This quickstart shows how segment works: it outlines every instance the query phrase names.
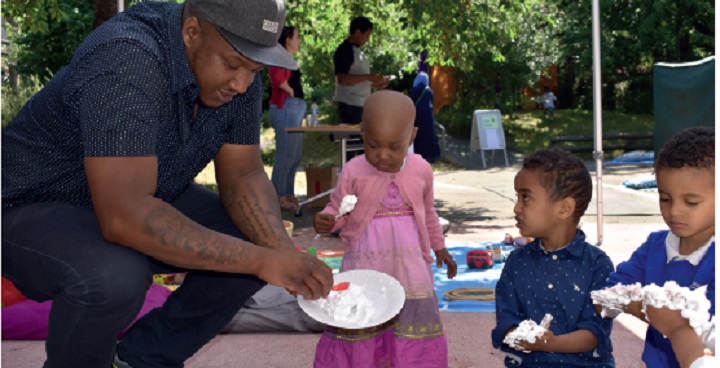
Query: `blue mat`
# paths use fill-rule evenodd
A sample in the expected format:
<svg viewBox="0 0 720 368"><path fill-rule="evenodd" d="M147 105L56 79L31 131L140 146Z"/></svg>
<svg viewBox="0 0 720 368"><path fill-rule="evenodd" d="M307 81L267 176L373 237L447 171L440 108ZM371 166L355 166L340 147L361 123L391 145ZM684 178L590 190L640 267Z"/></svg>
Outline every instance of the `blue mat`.
<svg viewBox="0 0 720 368"><path fill-rule="evenodd" d="M458 300L450 301L444 300L444 295L446 291L461 288L490 288L494 289L501 273L504 263L497 263L490 269L485 270L481 269L468 269L466 263L466 255L468 251L475 249L479 249L481 245L492 245L492 242L476 242L456 241L446 240L446 246L449 252L453 257L458 266L458 274L451 280L447 278L447 270L444 264L440 270L435 265L434 261L431 267L433 271L436 294L439 302L440 311L461 312L495 312L495 301Z"/></svg>
<svg viewBox="0 0 720 368"><path fill-rule="evenodd" d="M631 151L620 156L612 160L604 162L604 164L608 165L619 164L617 165L626 164L654 164L654 152L638 151Z"/></svg>

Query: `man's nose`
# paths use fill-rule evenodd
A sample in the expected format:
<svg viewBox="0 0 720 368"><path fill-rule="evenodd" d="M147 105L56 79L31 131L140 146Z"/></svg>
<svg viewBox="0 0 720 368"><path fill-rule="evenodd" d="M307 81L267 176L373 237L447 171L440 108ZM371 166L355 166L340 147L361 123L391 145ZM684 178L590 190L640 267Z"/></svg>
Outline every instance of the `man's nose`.
<svg viewBox="0 0 720 368"><path fill-rule="evenodd" d="M244 94L249 86L254 81L255 72L242 68L235 73L234 77L230 82L230 88L234 91L239 94Z"/></svg>

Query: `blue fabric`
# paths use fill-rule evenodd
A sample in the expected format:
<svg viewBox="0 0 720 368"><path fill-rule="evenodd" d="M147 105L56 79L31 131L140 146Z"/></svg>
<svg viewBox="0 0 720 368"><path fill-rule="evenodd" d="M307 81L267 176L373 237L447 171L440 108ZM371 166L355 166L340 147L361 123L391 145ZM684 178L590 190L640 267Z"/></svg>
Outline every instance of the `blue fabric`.
<svg viewBox="0 0 720 368"><path fill-rule="evenodd" d="M444 299L445 292L462 288L489 288L494 289L503 267L503 263L495 263L493 267L489 269L468 269L466 262L466 255L471 250L484 248L493 244L492 242L473 242L446 240L446 248L455 261L458 267L457 275L452 279L447 279L447 270L446 266L438 269L434 261L431 266L434 276L435 291L438 298L438 306L441 311L458 312L495 312L495 301L459 300L448 301Z"/></svg>
<svg viewBox="0 0 720 368"><path fill-rule="evenodd" d="M106 241L100 231L93 210L59 202L20 205L2 210L2 274L10 279L26 296L37 301L53 299L46 345L47 357L46 368L109 367L116 348L117 336L133 319L141 308L154 273L172 273L185 271L159 262L130 248ZM123 360L136 367L178 367L218 333L233 317L245 302L265 284L255 276L190 270L181 287L172 293L163 306L150 312L138 321L124 338L118 348ZM197 184L192 184L170 205L200 225L231 236L245 239L228 216L217 194Z"/></svg>
<svg viewBox="0 0 720 368"><path fill-rule="evenodd" d="M199 107L197 117L193 120L193 106L198 99L199 90L185 53L181 32L182 4L151 2L137 5L114 17L92 32L76 51L69 65L57 73L47 85L33 97L2 132L2 190L3 208L26 203L58 201L88 208L92 207L82 159L87 156L156 156L158 160L158 184L156 196L166 201L173 201L210 161L224 143L255 145L259 144L262 92L262 84L258 74L246 93L217 109Z"/></svg>
<svg viewBox="0 0 720 368"><path fill-rule="evenodd" d="M631 151L633 152L628 152L612 160L604 162L606 164L654 164L654 152L636 151Z"/></svg>
<svg viewBox="0 0 720 368"><path fill-rule="evenodd" d="M434 124L433 99L433 92L429 85L429 76L424 72L419 72L414 81L410 96L416 106L415 125L418 129L413 148L415 153L419 154L427 161L431 163L439 159L441 154Z"/></svg>
<svg viewBox="0 0 720 368"><path fill-rule="evenodd" d="M695 289L707 284L706 296L711 302L710 314L714 316L715 306L715 242L711 244L706 254L697 266L694 266L686 260L680 260L667 263L667 252L665 246L665 241L669 230L655 232L650 234L645 242L634 252L629 260L618 265L617 271L610 274L606 286L610 287L619 283L624 285L639 282L643 285L655 284L661 286L670 280L676 281L678 285ZM648 367L679 367L678 363L669 341L657 330L649 326L646 334L644 351L642 357Z"/></svg>
<svg viewBox="0 0 720 368"><path fill-rule="evenodd" d="M287 97L282 109L273 104L270 107L269 117L272 127L274 128L276 140L276 150L271 179L273 185L278 196L283 196L291 194L295 194L294 189L295 176L302 156L302 149L303 133L287 133L284 128L296 127L300 127L307 108L305 101L299 98L295 98Z"/></svg>
<svg viewBox="0 0 720 368"><path fill-rule="evenodd" d="M604 288L606 280L613 267L611 260L602 250L586 242L584 233L579 229L574 239L569 245L557 251L549 252L542 250L538 240L510 253L496 287L497 325L492 332L492 342L494 347L522 358L521 366L528 367L615 367L610 338L612 319L602 319L593 306L589 292ZM589 331L597 337L598 345L595 351L574 354L533 352L528 354L515 351L502 342L507 330L530 318L539 324L545 314L551 314L554 318L549 328L556 336L583 329ZM506 366L519 366L509 355L505 360Z"/></svg>

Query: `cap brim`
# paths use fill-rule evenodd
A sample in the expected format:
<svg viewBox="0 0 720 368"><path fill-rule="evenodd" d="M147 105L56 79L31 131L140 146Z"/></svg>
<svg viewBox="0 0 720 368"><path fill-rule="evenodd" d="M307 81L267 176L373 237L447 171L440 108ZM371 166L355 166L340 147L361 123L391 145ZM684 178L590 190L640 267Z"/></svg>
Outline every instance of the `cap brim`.
<svg viewBox="0 0 720 368"><path fill-rule="evenodd" d="M218 26L215 26L221 34L238 52L250 59L264 65L280 67L285 69L294 70L298 69L297 63L284 47L278 43L274 46L266 46L249 41L230 32Z"/></svg>

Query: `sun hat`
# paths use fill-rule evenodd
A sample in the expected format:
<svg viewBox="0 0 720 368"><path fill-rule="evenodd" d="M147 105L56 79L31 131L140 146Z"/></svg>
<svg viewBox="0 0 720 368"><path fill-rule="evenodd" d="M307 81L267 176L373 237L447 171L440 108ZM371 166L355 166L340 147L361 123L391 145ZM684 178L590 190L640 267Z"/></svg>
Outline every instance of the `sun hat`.
<svg viewBox="0 0 720 368"><path fill-rule="evenodd" d="M241 54L261 64L293 70L298 69L297 63L287 51L278 42L285 21L285 5L283 0L188 0L205 19L214 24L223 37Z"/></svg>

